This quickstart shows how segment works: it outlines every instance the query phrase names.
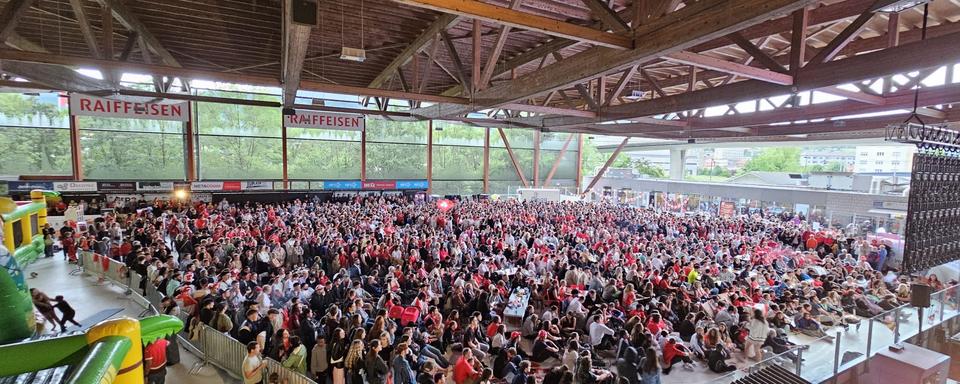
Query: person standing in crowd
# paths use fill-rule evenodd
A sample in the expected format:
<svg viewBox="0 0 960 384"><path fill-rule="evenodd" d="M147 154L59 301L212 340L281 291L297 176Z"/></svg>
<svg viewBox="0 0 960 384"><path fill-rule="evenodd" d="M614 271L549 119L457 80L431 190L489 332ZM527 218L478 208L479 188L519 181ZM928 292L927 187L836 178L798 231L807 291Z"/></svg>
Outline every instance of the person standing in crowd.
<svg viewBox="0 0 960 384"><path fill-rule="evenodd" d="M267 364L267 362L260 357L261 347L256 341L251 341L246 345L247 354L242 363L243 377L244 384L261 384L263 381L263 373Z"/></svg>
<svg viewBox="0 0 960 384"><path fill-rule="evenodd" d="M143 353L144 366L146 371L147 384L165 384L167 360L167 348L169 343L166 339L160 338L145 347Z"/></svg>

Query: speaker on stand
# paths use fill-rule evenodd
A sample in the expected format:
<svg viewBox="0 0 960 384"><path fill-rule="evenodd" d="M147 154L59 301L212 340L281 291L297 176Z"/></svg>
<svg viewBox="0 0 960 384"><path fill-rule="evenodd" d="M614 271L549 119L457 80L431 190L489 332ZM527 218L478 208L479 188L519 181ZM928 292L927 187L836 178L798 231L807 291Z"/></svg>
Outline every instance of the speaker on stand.
<svg viewBox="0 0 960 384"><path fill-rule="evenodd" d="M930 307L931 303L931 288L929 285L917 283L913 283L911 286L911 300L910 302L911 306L916 307L918 312L918 344L922 346L924 338L923 337L924 308Z"/></svg>

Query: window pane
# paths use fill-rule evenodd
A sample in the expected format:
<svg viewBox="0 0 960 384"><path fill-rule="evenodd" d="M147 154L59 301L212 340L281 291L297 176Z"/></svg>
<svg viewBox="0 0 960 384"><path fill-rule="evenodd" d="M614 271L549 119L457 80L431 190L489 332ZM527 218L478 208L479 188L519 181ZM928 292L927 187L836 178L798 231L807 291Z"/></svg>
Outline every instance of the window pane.
<svg viewBox="0 0 960 384"><path fill-rule="evenodd" d="M535 132L530 129L525 129L513 128L511 129L503 129L504 134L507 138L510 144L511 148L525 148L532 149L534 146L534 138ZM491 147L505 147L502 139L497 129L491 129Z"/></svg>
<svg viewBox="0 0 960 384"><path fill-rule="evenodd" d="M428 121L404 122L392 121L381 119L367 118L366 122L367 136L367 142L374 142L404 143L415 144L425 144L427 141L427 131Z"/></svg>
<svg viewBox="0 0 960 384"><path fill-rule="evenodd" d="M367 179L423 179L426 175L426 145L368 143L367 142Z"/></svg>
<svg viewBox="0 0 960 384"><path fill-rule="evenodd" d="M506 149L496 148L490 148L490 180L520 180L517 174L508 152ZM522 171L525 178L529 180L532 178L533 150L521 149L514 149L513 151L519 166Z"/></svg>
<svg viewBox="0 0 960 384"><path fill-rule="evenodd" d="M260 179L282 179L282 144L280 139L212 136L202 136L199 138L200 144L200 178L205 179L239 179L243 180Z"/></svg>
<svg viewBox="0 0 960 384"><path fill-rule="evenodd" d="M111 132L91 130L81 130L80 144L84 177L91 179L135 179L139 180L164 179L174 179L181 180L185 178L183 139L181 135L125 132Z"/></svg>
<svg viewBox="0 0 960 384"><path fill-rule="evenodd" d="M343 142L312 140L288 140L288 176L292 179L360 179L360 142Z"/></svg>
<svg viewBox="0 0 960 384"><path fill-rule="evenodd" d="M577 153L568 149L561 160L553 176L553 179L570 179L575 178L576 168L576 161ZM559 155L561 151L553 151L541 150L540 169L540 174L541 180L545 180Z"/></svg>
<svg viewBox="0 0 960 384"><path fill-rule="evenodd" d="M287 128L287 135L288 139L308 139L346 141L355 141L359 142L361 139L361 132L356 131L324 129L304 128Z"/></svg>
<svg viewBox="0 0 960 384"><path fill-rule="evenodd" d="M89 130L101 130L120 131L181 134L183 130L183 123L176 121L170 121L139 119L116 118L112 118L85 116L80 116L78 121L80 129Z"/></svg>
<svg viewBox="0 0 960 384"><path fill-rule="evenodd" d="M281 137L281 110L277 108L236 105L217 103L205 103L199 102L195 103L197 111L197 119L196 123L200 134L231 135L240 136Z"/></svg>
<svg viewBox="0 0 960 384"><path fill-rule="evenodd" d="M516 194L518 188L523 188L522 182L518 181L497 181L491 180L489 184L489 194Z"/></svg>
<svg viewBox="0 0 960 384"><path fill-rule="evenodd" d="M482 180L454 181L434 180L432 183L432 194L443 195L470 195L483 193L483 184Z"/></svg>
<svg viewBox="0 0 960 384"><path fill-rule="evenodd" d="M69 130L65 129L20 128L0 127L0 175L8 176L29 175L72 175L70 139Z"/></svg>
<svg viewBox="0 0 960 384"><path fill-rule="evenodd" d="M541 132L541 150L558 150L562 149L566 141L571 135L570 133L550 132ZM577 139L576 134L572 134L573 136L568 146L568 150L576 150L577 146Z"/></svg>
<svg viewBox="0 0 960 384"><path fill-rule="evenodd" d="M456 146L448 146L434 145L433 150L433 178L442 180L483 179L483 148Z"/></svg>
<svg viewBox="0 0 960 384"><path fill-rule="evenodd" d="M17 93L1 93L0 98L0 125L15 126L54 127L69 128L69 119L66 104L66 99L60 99L58 93L43 93L38 96L30 96Z"/></svg>
<svg viewBox="0 0 960 384"><path fill-rule="evenodd" d="M434 130L433 136L435 144L474 146L484 147L485 128L479 127L468 126L447 121L434 120L433 124ZM496 131L492 131L490 135L495 135Z"/></svg>

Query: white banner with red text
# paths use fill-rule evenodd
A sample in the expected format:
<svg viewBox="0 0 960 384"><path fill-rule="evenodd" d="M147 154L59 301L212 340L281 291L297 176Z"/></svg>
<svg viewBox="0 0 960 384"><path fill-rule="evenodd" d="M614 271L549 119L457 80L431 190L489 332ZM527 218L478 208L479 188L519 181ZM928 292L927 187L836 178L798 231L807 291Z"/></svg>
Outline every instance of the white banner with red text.
<svg viewBox="0 0 960 384"><path fill-rule="evenodd" d="M313 128L343 130L358 131L365 130L365 115L353 114L329 113L297 110L295 114L291 115L284 115L284 123L286 127L293 128Z"/></svg>
<svg viewBox="0 0 960 384"><path fill-rule="evenodd" d="M174 102L167 100L154 103L146 103L115 99L110 99L74 93L70 93L70 113L78 116L91 116L117 118L149 119L154 120L189 121L189 113L188 102Z"/></svg>

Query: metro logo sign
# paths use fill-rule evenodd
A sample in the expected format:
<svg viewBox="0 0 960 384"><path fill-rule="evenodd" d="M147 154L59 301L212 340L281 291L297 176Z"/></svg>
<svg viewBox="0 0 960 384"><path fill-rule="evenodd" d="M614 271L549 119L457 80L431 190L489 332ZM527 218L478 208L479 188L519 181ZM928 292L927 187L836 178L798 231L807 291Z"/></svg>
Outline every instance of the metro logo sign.
<svg viewBox="0 0 960 384"><path fill-rule="evenodd" d="M149 119L154 120L185 121L189 120L188 106L187 102L169 103L143 103L112 99L108 99L79 94L70 94L70 110L73 115L119 118Z"/></svg>
<svg viewBox="0 0 960 384"><path fill-rule="evenodd" d="M363 181L362 184L362 189L367 190L389 190L396 189L396 181Z"/></svg>
<svg viewBox="0 0 960 384"><path fill-rule="evenodd" d="M365 115L314 112L310 111L296 111L296 115L284 115L284 123L286 127L299 128L311 128L362 131L365 129Z"/></svg>

